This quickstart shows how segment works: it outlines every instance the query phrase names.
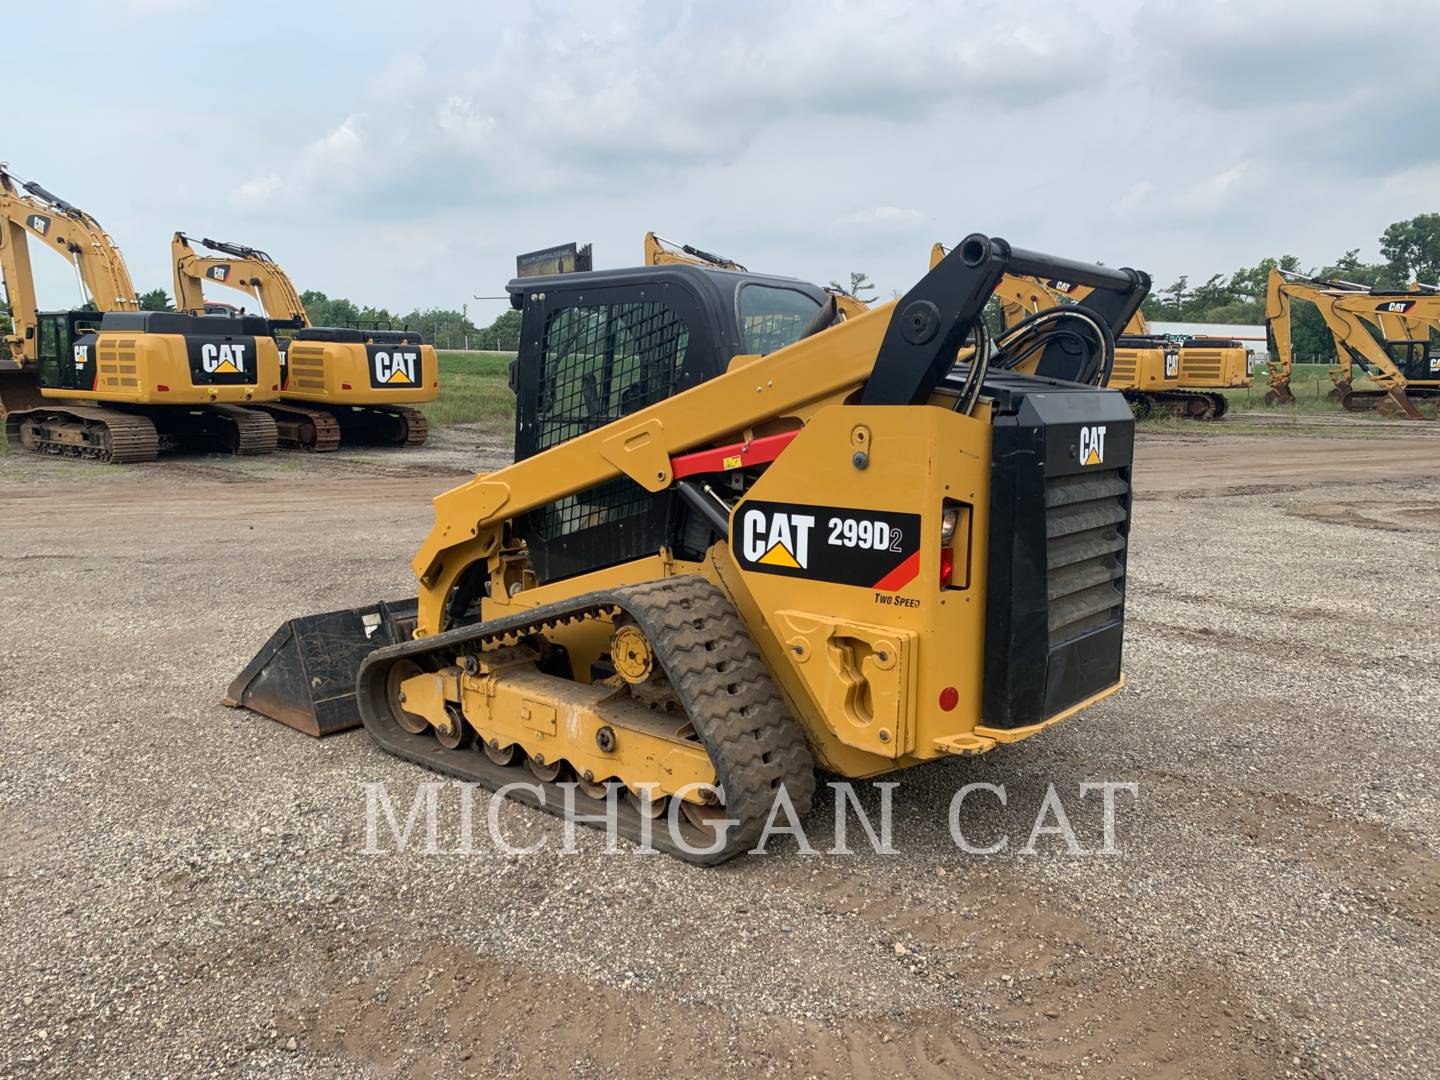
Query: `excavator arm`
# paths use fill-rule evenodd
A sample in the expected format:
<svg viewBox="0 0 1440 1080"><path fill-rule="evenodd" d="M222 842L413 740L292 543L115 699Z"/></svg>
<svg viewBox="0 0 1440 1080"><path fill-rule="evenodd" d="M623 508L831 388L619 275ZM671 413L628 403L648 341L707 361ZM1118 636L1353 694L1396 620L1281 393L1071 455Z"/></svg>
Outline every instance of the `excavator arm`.
<svg viewBox="0 0 1440 1080"><path fill-rule="evenodd" d="M1367 327L1367 323L1383 331L1376 297L1368 291L1330 287L1329 283L1272 269L1267 285L1266 319L1277 348L1278 374L1272 374L1271 391L1266 401L1294 402L1289 382L1293 367L1293 352L1290 331L1290 299L1302 299L1315 305L1335 343L1339 373L1331 373L1342 404L1351 407L1354 361L1370 367L1370 376L1389 399L1396 411L1414 420L1423 418L1406 394L1407 379Z"/></svg>
<svg viewBox="0 0 1440 1080"><path fill-rule="evenodd" d="M194 251L186 234L177 231L172 238L172 266L177 310L203 313L204 305L203 282L212 282L240 291L253 298L272 321L288 322L298 327L310 326L299 292L283 269L265 252L247 246L205 239L200 243L217 255L201 255Z"/></svg>
<svg viewBox="0 0 1440 1080"><path fill-rule="evenodd" d="M11 313L12 331L5 339L5 349L0 355L0 370L20 370L27 363L27 353L33 361L33 346L27 347L27 342L33 342L36 332L35 316L37 305L26 234L21 225L7 218L0 221L0 271L6 288L7 302Z"/></svg>
<svg viewBox="0 0 1440 1080"><path fill-rule="evenodd" d="M33 182L18 186L14 177L0 169L0 219L6 223L5 246L19 248L33 236L75 266L88 297L100 311L138 311L139 307L131 279L118 247L101 226L88 214ZM14 295L30 292L33 305L33 284L22 284L20 279L28 279L28 254L10 259L6 269L16 275L16 281L6 280L7 287Z"/></svg>
<svg viewBox="0 0 1440 1080"><path fill-rule="evenodd" d="M1296 400L1290 386L1294 362L1290 317L1290 295L1285 277L1276 269L1272 268L1268 277L1265 315L1267 326L1275 344L1276 358L1270 365L1270 387L1266 396L1266 404L1293 404Z"/></svg>

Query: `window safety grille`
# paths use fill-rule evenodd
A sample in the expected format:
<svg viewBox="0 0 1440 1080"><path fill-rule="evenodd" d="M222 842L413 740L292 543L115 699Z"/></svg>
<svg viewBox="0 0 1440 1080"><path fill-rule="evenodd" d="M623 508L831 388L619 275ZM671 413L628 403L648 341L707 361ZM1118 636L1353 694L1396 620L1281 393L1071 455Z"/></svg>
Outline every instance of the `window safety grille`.
<svg viewBox="0 0 1440 1080"><path fill-rule="evenodd" d="M673 395L683 367L689 332L682 319L663 303L649 302L562 308L550 314L545 329L537 410L536 450L548 449ZM651 495L633 481L622 477L546 506L532 515L532 525L543 538L551 539L644 513L649 508Z"/></svg>

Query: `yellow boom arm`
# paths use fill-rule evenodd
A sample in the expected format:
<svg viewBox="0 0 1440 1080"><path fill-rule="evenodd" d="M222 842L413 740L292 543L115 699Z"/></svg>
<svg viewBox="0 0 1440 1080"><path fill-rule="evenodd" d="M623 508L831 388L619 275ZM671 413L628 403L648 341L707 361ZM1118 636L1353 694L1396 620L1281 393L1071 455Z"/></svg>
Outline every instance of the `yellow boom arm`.
<svg viewBox="0 0 1440 1080"><path fill-rule="evenodd" d="M304 328L310 324L298 291L284 270L267 254L256 249L204 240L201 244L221 253L216 255L201 255L195 252L185 234L176 231L172 239L172 267L177 310L200 313L204 307L203 282L213 282L242 292L254 298L271 320L295 320Z"/></svg>
<svg viewBox="0 0 1440 1080"><path fill-rule="evenodd" d="M10 302L15 333L13 339L7 339L12 355L33 357L34 318L37 304L27 242L34 237L75 266L88 298L100 312L139 310L136 295L121 253L106 231L87 213L57 197L33 182L17 186L16 179L0 168L0 265Z"/></svg>

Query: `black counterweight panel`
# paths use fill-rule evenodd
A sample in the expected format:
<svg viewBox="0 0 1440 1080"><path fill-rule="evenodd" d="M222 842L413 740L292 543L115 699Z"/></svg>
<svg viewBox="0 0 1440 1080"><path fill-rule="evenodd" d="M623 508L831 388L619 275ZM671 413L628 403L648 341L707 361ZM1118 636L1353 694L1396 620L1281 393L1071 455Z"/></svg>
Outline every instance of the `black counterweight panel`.
<svg viewBox="0 0 1440 1080"><path fill-rule="evenodd" d="M1123 630L1125 563L1130 516L1130 472L1134 442L1134 421L1120 393L1073 384L998 376L986 381L986 392L994 398L983 722L993 727L1016 728L1038 723L1114 684L1119 679Z"/></svg>

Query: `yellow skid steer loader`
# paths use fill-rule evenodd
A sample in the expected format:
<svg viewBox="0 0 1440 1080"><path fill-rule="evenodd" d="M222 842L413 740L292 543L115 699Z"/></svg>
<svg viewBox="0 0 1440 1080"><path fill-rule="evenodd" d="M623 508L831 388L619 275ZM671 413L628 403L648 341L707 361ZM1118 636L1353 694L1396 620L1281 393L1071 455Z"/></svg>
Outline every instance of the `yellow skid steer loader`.
<svg viewBox="0 0 1440 1080"><path fill-rule="evenodd" d="M1149 289L1147 275L1022 251L997 238L970 235L901 298L841 321L833 295L802 281L714 267L671 265L517 279L507 288L522 318L521 349L511 375L518 402L514 464L437 496L435 525L415 557L416 599L295 619L283 625L231 686L228 699L316 735L360 724L383 749L443 773L512 793L553 813L616 814L619 832L697 862L718 862L752 848L782 790L800 814L811 805L816 767L860 778L1024 740L1120 689L1133 422L1123 395L1104 389L1116 339ZM1082 302L1036 312L992 341L981 313L1006 272L1080 282L1094 289Z"/></svg>

